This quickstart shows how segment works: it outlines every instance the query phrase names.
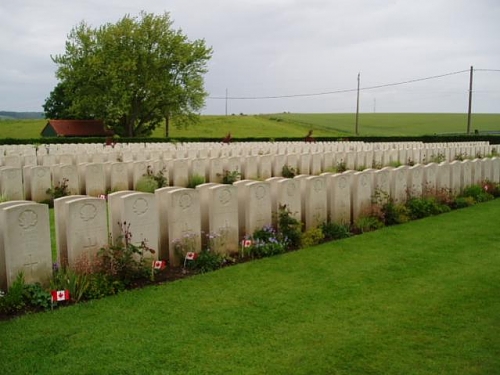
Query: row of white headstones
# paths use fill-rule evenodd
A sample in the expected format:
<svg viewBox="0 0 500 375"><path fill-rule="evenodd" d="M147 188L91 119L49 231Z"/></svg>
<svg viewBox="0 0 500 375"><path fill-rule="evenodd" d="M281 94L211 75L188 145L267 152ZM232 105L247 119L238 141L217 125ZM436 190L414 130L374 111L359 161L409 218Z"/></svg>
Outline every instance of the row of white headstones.
<svg viewBox="0 0 500 375"><path fill-rule="evenodd" d="M199 185L194 189L177 186L170 186L158 189L153 193L143 193L130 190L118 191L107 195L106 199L84 195L75 195L56 199L54 206L56 236L57 262L64 264L73 264L82 258L95 255L98 250L108 244L108 240L117 241L122 233L118 223L129 223L133 244L138 245L145 240L154 253L150 255L151 260L164 259L177 266L181 261L173 243L186 239L191 247L183 250L200 251L205 238L204 233L212 235L216 240L211 242L212 250L224 253L238 253L241 238L266 225L271 225L280 205L285 205L294 217L304 223L304 231L315 227L326 221L350 223L366 213L371 207L373 194L377 191L387 192L397 204L405 201L409 195L420 196L424 193L446 189L458 194L464 187L487 180L500 182L500 159L494 157L470 160L389 167L380 169L350 170L343 173L324 172L317 175L302 174L290 179L272 175L263 181L244 179L231 185L212 182ZM20 199L0 203L0 289L7 290L21 271L27 282L44 282L52 275L52 260L48 205ZM315 153L297 154L297 159L313 159ZM233 156L218 156L221 163ZM24 166L23 170L41 167L45 166ZM356 154L376 151L347 151ZM3 171L17 167L3 167ZM254 155L258 159L265 155Z"/></svg>
<svg viewBox="0 0 500 375"><path fill-rule="evenodd" d="M120 144L113 148L95 144L85 145L53 145L36 149L30 145L3 146L0 152L0 181L0 194L4 199L13 200L26 199L41 203L49 198L48 188L59 185L66 179L68 193L73 195L82 194L96 197L111 191L136 190L137 184L149 167L153 174L164 171L168 186L187 187L194 176L207 182L222 183L224 171L240 173L243 179L264 180L271 177L281 177L284 165L301 174L315 175L332 170L340 164L351 171L374 167L380 168L385 165L427 163L433 160L448 161L466 157L472 159L477 155L491 155L496 148L486 142L455 143L451 144L394 143L330 142L314 144L285 142L271 143L263 143L230 145L212 144L184 144L176 147L171 144Z"/></svg>

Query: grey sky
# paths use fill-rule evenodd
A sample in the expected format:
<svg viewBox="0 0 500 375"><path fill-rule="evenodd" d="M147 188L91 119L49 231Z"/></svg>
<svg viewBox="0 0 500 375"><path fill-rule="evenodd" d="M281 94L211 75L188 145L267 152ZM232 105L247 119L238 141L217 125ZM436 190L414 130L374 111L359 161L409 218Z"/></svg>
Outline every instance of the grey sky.
<svg viewBox="0 0 500 375"><path fill-rule="evenodd" d="M64 52L64 45L69 31L82 20L95 27L107 22L114 23L126 14L137 16L141 10L158 14L168 11L176 28L180 28L191 39L204 38L214 51L205 80L206 88L210 95L203 114L224 114L226 103L224 99L227 90L229 97L255 97L315 94L357 88L357 73L361 72L361 88L468 70L472 64L477 69L500 69L500 0L200 0L100 0L0 0L0 110L38 111L57 82L54 75L56 67L49 56ZM437 79L361 92L361 112L463 112L467 110L469 75L465 72ZM355 112L356 92L296 98L228 100L228 113L323 112ZM495 113L500 112L500 71L475 71L473 111Z"/></svg>

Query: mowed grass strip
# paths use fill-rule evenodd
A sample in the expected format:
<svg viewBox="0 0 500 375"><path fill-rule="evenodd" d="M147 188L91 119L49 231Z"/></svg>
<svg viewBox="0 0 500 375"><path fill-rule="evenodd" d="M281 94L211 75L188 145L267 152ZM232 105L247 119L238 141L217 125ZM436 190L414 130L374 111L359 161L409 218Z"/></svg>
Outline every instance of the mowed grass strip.
<svg viewBox="0 0 500 375"><path fill-rule="evenodd" d="M7 374L387 374L498 374L500 367L500 233L498 225L500 199L466 209L263 260L247 263L172 283L124 293L117 296L0 323L0 373Z"/></svg>

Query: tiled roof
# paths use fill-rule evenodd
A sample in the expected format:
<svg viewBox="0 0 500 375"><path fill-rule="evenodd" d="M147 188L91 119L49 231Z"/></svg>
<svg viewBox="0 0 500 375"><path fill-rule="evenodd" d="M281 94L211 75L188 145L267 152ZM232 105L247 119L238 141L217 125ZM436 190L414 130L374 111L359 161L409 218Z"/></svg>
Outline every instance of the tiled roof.
<svg viewBox="0 0 500 375"><path fill-rule="evenodd" d="M59 136L109 136L113 135L113 132L105 128L103 122L100 120L49 120L46 127L51 126L57 134Z"/></svg>

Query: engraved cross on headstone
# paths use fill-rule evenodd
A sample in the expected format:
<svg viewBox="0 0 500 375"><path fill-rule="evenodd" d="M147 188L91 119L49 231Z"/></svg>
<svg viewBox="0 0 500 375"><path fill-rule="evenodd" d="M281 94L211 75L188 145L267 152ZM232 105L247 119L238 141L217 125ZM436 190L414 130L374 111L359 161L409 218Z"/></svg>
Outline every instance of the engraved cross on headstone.
<svg viewBox="0 0 500 375"><path fill-rule="evenodd" d="M32 277L33 275L33 266L37 265L40 262L36 261L33 261L32 256L32 254L28 254L29 260L22 265L26 268L29 268L29 276Z"/></svg>

